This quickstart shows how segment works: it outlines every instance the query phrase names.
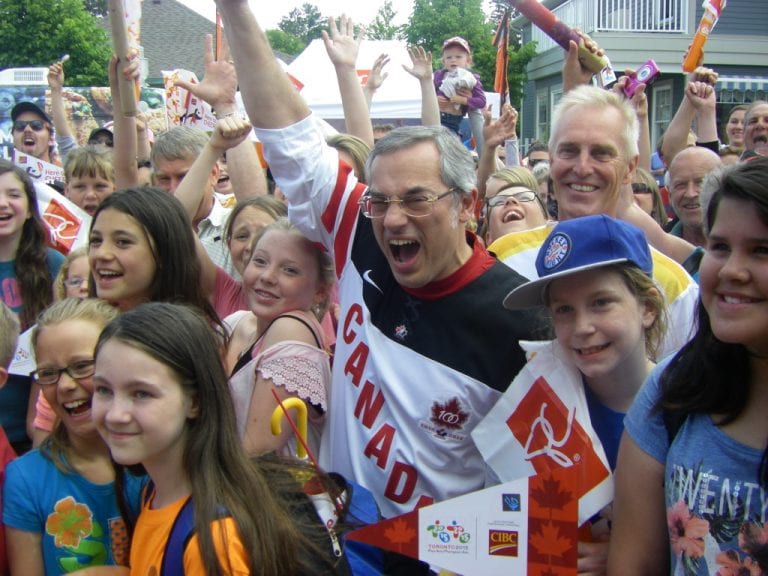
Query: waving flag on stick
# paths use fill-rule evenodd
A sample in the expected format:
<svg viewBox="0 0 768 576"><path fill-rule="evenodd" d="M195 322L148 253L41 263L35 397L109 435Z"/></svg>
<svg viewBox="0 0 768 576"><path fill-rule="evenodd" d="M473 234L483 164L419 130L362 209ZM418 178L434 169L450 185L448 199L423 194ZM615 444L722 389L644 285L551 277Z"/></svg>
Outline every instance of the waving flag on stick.
<svg viewBox="0 0 768 576"><path fill-rule="evenodd" d="M494 85L494 91L499 93L499 101L501 107L506 102L509 90L508 77L508 58L510 9L508 6L504 11L493 37L493 44L497 49Z"/></svg>

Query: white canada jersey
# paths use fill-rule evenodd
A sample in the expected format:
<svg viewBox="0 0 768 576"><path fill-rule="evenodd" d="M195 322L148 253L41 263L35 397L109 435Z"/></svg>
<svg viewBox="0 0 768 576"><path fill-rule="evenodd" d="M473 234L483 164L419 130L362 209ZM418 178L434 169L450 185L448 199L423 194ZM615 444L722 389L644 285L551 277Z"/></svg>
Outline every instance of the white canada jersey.
<svg viewBox="0 0 768 576"><path fill-rule="evenodd" d="M322 243L332 253L339 278L340 314L327 423L321 442L320 461L325 470L339 472L372 490L385 517L484 487L485 465L469 434L486 414L526 362L518 341L547 337L547 326L538 311L514 312L502 308L505 294L527 280L501 263L490 259L482 248L473 245L474 257L489 262L486 271L456 290L432 299L417 298L398 285L383 254L377 246L370 221L359 213L357 201L366 188L358 183L347 165L339 162L336 152L325 145L311 117L283 130L258 130L273 175L290 201L289 217L311 239Z"/></svg>

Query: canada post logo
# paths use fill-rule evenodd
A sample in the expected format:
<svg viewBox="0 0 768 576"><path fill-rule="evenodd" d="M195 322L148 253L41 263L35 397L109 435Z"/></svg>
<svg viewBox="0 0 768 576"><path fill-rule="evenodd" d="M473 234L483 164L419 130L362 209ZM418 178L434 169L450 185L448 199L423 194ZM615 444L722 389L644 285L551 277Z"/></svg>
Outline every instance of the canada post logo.
<svg viewBox="0 0 768 576"><path fill-rule="evenodd" d="M507 425L519 443L524 446L527 454L526 459L531 462L537 473L541 473L559 466L566 468L579 465L579 497L588 492L608 477L609 471L596 452L589 436L575 417L575 408L568 409L543 377L538 377L507 421Z"/></svg>
<svg viewBox="0 0 768 576"><path fill-rule="evenodd" d="M495 530L489 530L488 539L489 551L489 555L494 556L518 557L518 549L519 535L517 531Z"/></svg>
<svg viewBox="0 0 768 576"><path fill-rule="evenodd" d="M49 203L42 215L43 219L47 225L53 245L53 247L64 253L68 253L77 237L81 226L80 219L76 216L63 205L53 198Z"/></svg>

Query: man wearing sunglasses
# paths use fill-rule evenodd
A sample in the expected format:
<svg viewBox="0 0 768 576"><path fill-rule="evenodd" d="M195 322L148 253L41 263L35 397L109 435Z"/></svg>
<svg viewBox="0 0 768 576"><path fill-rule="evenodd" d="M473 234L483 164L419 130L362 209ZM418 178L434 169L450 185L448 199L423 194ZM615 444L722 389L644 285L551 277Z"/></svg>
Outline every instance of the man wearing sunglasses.
<svg viewBox="0 0 768 576"><path fill-rule="evenodd" d="M323 244L332 255L339 279L339 329L334 357L332 395L320 451L320 465L361 483L373 492L385 517L481 488L485 480L485 466L468 433L490 409L526 361L518 340L541 337L543 324L533 312L511 313L503 308L504 291L525 279L493 258L465 226L472 216L477 195L473 160L455 135L441 126L397 128L377 142L366 164L367 187L357 181L351 170L325 142L314 117L275 60L265 36L244 0L218 0L246 106L272 171L289 202L289 217L310 240Z"/></svg>
<svg viewBox="0 0 768 576"><path fill-rule="evenodd" d="M14 147L21 152L48 162L52 162L51 158L52 142L52 124L50 119L44 111L32 102L20 102L14 106L11 113Z"/></svg>

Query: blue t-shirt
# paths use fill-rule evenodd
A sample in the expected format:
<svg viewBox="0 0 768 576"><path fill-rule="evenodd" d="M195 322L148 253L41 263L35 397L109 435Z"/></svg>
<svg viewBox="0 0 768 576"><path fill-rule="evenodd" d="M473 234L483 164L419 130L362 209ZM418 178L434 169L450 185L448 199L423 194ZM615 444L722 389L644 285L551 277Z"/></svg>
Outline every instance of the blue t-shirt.
<svg viewBox="0 0 768 576"><path fill-rule="evenodd" d="M31 381L28 377L10 374L5 386L0 389L0 424L5 430L9 440L13 444L28 441L26 430L26 419ZM0 299L19 316L22 312L23 304L14 269L15 261L0 262ZM55 278L65 258L55 250L48 248L47 253L48 265L52 280Z"/></svg>
<svg viewBox="0 0 768 576"><path fill-rule="evenodd" d="M619 444L624 428L624 413L617 412L606 406L600 401L585 383L584 387L591 423L603 447L611 470L615 470Z"/></svg>
<svg viewBox="0 0 768 576"><path fill-rule="evenodd" d="M97 565L127 565L129 557L128 536L125 523L119 512L113 483L95 484L76 474L64 474L38 450L33 450L8 464L3 489L3 522L7 527L41 534L43 557L46 575L54 576ZM141 491L146 477L136 477L126 474L126 497L136 515L140 507Z"/></svg>
<svg viewBox="0 0 768 576"><path fill-rule="evenodd" d="M657 366L637 396L625 420L626 431L638 446L656 460L665 464L665 499L670 538L671 574L706 575L718 573L739 574L748 568L754 569L742 573L765 573L766 566L759 572L756 557L765 558L768 547L765 536L768 495L760 485L758 473L763 451L739 443L721 431L706 414L690 415L677 433L670 448L662 412L654 409L660 395L660 375L670 361L666 360Z"/></svg>

